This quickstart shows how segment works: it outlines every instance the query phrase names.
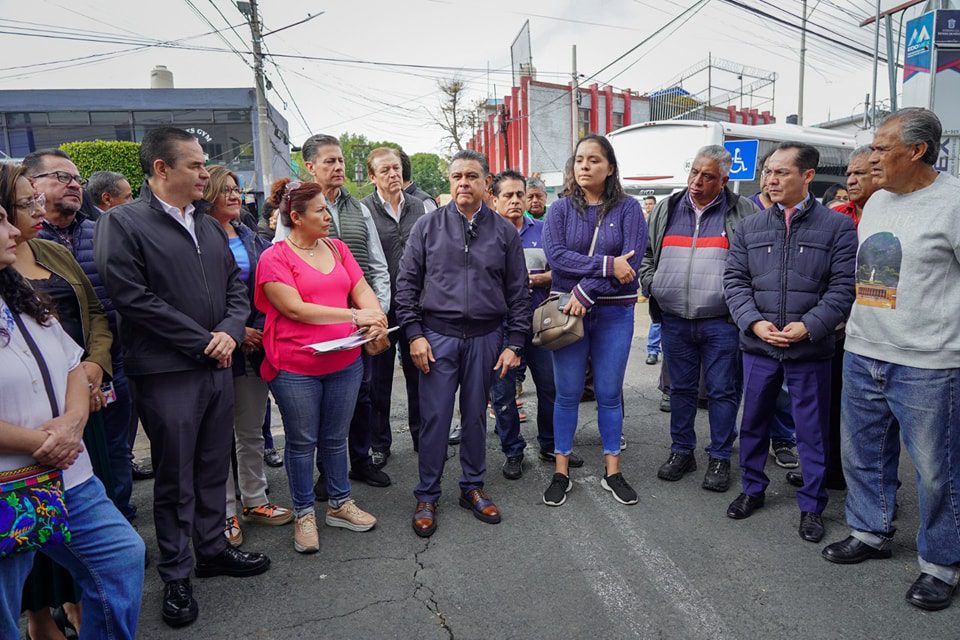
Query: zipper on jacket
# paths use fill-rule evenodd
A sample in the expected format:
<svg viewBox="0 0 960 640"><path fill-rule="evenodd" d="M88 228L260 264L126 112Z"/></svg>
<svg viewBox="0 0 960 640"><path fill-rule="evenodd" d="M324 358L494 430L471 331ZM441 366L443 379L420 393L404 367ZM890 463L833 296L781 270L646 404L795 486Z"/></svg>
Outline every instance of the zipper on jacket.
<svg viewBox="0 0 960 640"><path fill-rule="evenodd" d="M786 323L786 297L787 293L786 289L787 285L787 258L790 239L790 231L786 224L786 221L784 217L785 232L781 265L780 303L779 328L782 331ZM784 360L785 350L782 348L778 350L778 360Z"/></svg>
<svg viewBox="0 0 960 640"><path fill-rule="evenodd" d="M198 237L196 246L199 265L202 278L207 297L209 316L211 320L211 330L216 327L216 322L213 316L213 304L204 267L202 260L202 253L199 244L199 237Z"/></svg>
<svg viewBox="0 0 960 640"><path fill-rule="evenodd" d="M469 237L467 227L461 224L464 240L464 280L465 286L464 291L465 295L464 322L469 316L469 302L470 298L469 291ZM462 332L464 340L466 337L465 328ZM469 226L469 221L467 221Z"/></svg>
<svg viewBox="0 0 960 640"><path fill-rule="evenodd" d="M691 313L690 306L690 299L691 297L690 290L692 275L692 266L694 262L695 251L699 234L701 219L703 214L698 218L695 213L695 228L691 244L690 254L688 263L685 293L685 317L690 318Z"/></svg>

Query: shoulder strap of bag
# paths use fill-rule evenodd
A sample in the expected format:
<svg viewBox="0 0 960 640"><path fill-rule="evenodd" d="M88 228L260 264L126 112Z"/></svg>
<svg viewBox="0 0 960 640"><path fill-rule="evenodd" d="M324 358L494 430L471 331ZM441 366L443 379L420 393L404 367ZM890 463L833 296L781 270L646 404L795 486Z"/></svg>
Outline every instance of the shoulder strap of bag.
<svg viewBox="0 0 960 640"><path fill-rule="evenodd" d="M598 237L599 229L601 225L602 220L598 216L597 224L596 224L589 251L588 256L593 256L595 249Z"/></svg>
<svg viewBox="0 0 960 640"><path fill-rule="evenodd" d="M335 256L335 261L343 263L343 258L339 250L335 244L327 238L323 238L323 241L333 253Z"/></svg>
<svg viewBox="0 0 960 640"><path fill-rule="evenodd" d="M14 320L22 334L40 370L41 376L43 380L53 417L59 417L59 409L49 371L46 362L37 345L20 317L20 313L12 313Z"/></svg>

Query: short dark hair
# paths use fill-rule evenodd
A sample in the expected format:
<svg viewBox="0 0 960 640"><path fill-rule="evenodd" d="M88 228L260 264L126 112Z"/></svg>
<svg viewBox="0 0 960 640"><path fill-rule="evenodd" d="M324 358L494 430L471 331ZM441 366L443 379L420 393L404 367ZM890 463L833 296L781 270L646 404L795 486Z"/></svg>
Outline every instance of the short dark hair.
<svg viewBox="0 0 960 640"><path fill-rule="evenodd" d="M69 155L60 149L51 148L38 150L30 153L24 157L22 164L27 175L31 177L40 172L43 165L43 159L46 157L58 157L72 161Z"/></svg>
<svg viewBox="0 0 960 640"><path fill-rule="evenodd" d="M140 144L139 157L141 168L145 175L149 177L153 175L153 162L159 159L169 166L174 166L178 160L177 143L197 140L193 135L182 129L174 127L159 127L147 131Z"/></svg>
<svg viewBox="0 0 960 640"><path fill-rule="evenodd" d="M334 146L341 147L340 139L327 134L316 134L309 137L303 144L301 148L304 162L312 162L316 157L320 148L327 146Z"/></svg>
<svg viewBox="0 0 960 640"><path fill-rule="evenodd" d="M818 168L820 155L818 150L814 147L807 144L789 141L785 141L776 146L776 151L787 151L792 149L796 149L796 165L802 174L811 169L815 170Z"/></svg>
<svg viewBox="0 0 960 640"><path fill-rule="evenodd" d="M402 180L404 182L410 182L412 179L412 170L410 158L401 148L399 152L401 164Z"/></svg>
<svg viewBox="0 0 960 640"><path fill-rule="evenodd" d="M653 200L656 204L656 197L652 195L644 196L642 200L645 202L649 200Z"/></svg>
<svg viewBox="0 0 960 640"><path fill-rule="evenodd" d="M120 195L119 182L126 179L122 174L111 171L98 171L91 174L88 179L85 189L96 205L102 204L102 197L104 193L108 193L116 198Z"/></svg>
<svg viewBox="0 0 960 640"><path fill-rule="evenodd" d="M492 180L491 189L494 196L499 196L502 182L509 180L515 180L519 181L524 185L524 189L526 189L526 178L520 173L512 169L507 169L495 175Z"/></svg>
<svg viewBox="0 0 960 640"><path fill-rule="evenodd" d="M459 160L470 161L474 161L479 163L481 167L484 176L490 175L489 165L486 157L477 151L466 149L457 152L453 155L450 161L450 167L455 162Z"/></svg>

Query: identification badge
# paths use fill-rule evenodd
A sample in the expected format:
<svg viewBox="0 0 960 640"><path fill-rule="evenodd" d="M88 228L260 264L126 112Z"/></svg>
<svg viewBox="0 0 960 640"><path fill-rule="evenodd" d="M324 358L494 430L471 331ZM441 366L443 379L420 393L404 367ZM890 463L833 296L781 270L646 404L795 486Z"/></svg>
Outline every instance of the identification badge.
<svg viewBox="0 0 960 640"><path fill-rule="evenodd" d="M115 390L112 382L108 382L102 384L100 388L105 400L105 406L109 405L117 399Z"/></svg>

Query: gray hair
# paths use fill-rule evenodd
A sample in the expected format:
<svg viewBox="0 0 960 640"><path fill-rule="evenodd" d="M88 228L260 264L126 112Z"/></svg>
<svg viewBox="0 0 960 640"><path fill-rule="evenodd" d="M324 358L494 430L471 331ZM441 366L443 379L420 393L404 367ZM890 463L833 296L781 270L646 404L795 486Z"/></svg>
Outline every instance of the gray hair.
<svg viewBox="0 0 960 640"><path fill-rule="evenodd" d="M121 192L118 186L121 180L126 180L125 176L119 173L111 171L97 171L90 175L85 189L87 193L93 200L96 205L102 204L102 196L105 192L115 197L121 196Z"/></svg>
<svg viewBox="0 0 960 640"><path fill-rule="evenodd" d="M335 146L340 147L340 140L332 135L324 134L316 134L309 137L303 144L301 148L302 157L305 162L312 162L316 157L321 147L328 146Z"/></svg>
<svg viewBox="0 0 960 640"><path fill-rule="evenodd" d="M921 161L928 165L935 165L939 155L942 126L940 120L933 111L920 107L908 107L895 112L884 118L880 123L880 127L890 123L898 122L900 126L900 134L902 142L906 144L917 144L924 143L928 146Z"/></svg>
<svg viewBox="0 0 960 640"><path fill-rule="evenodd" d="M699 149L695 157L695 161L698 158L704 158L715 161L718 165L722 176L729 176L730 169L732 165L732 158L729 152L721 145L708 145Z"/></svg>
<svg viewBox="0 0 960 640"><path fill-rule="evenodd" d="M479 163L485 176L489 175L490 171L488 162L485 156L477 151L468 149L464 150L461 150L454 154L449 162L451 166L456 160L475 161Z"/></svg>
<svg viewBox="0 0 960 640"><path fill-rule="evenodd" d="M531 177L527 179L527 191L536 189L546 191L546 186L543 180L539 177Z"/></svg>
<svg viewBox="0 0 960 640"><path fill-rule="evenodd" d="M870 145L861 145L854 150L849 157L848 162L853 160L862 156L869 156L872 152Z"/></svg>

